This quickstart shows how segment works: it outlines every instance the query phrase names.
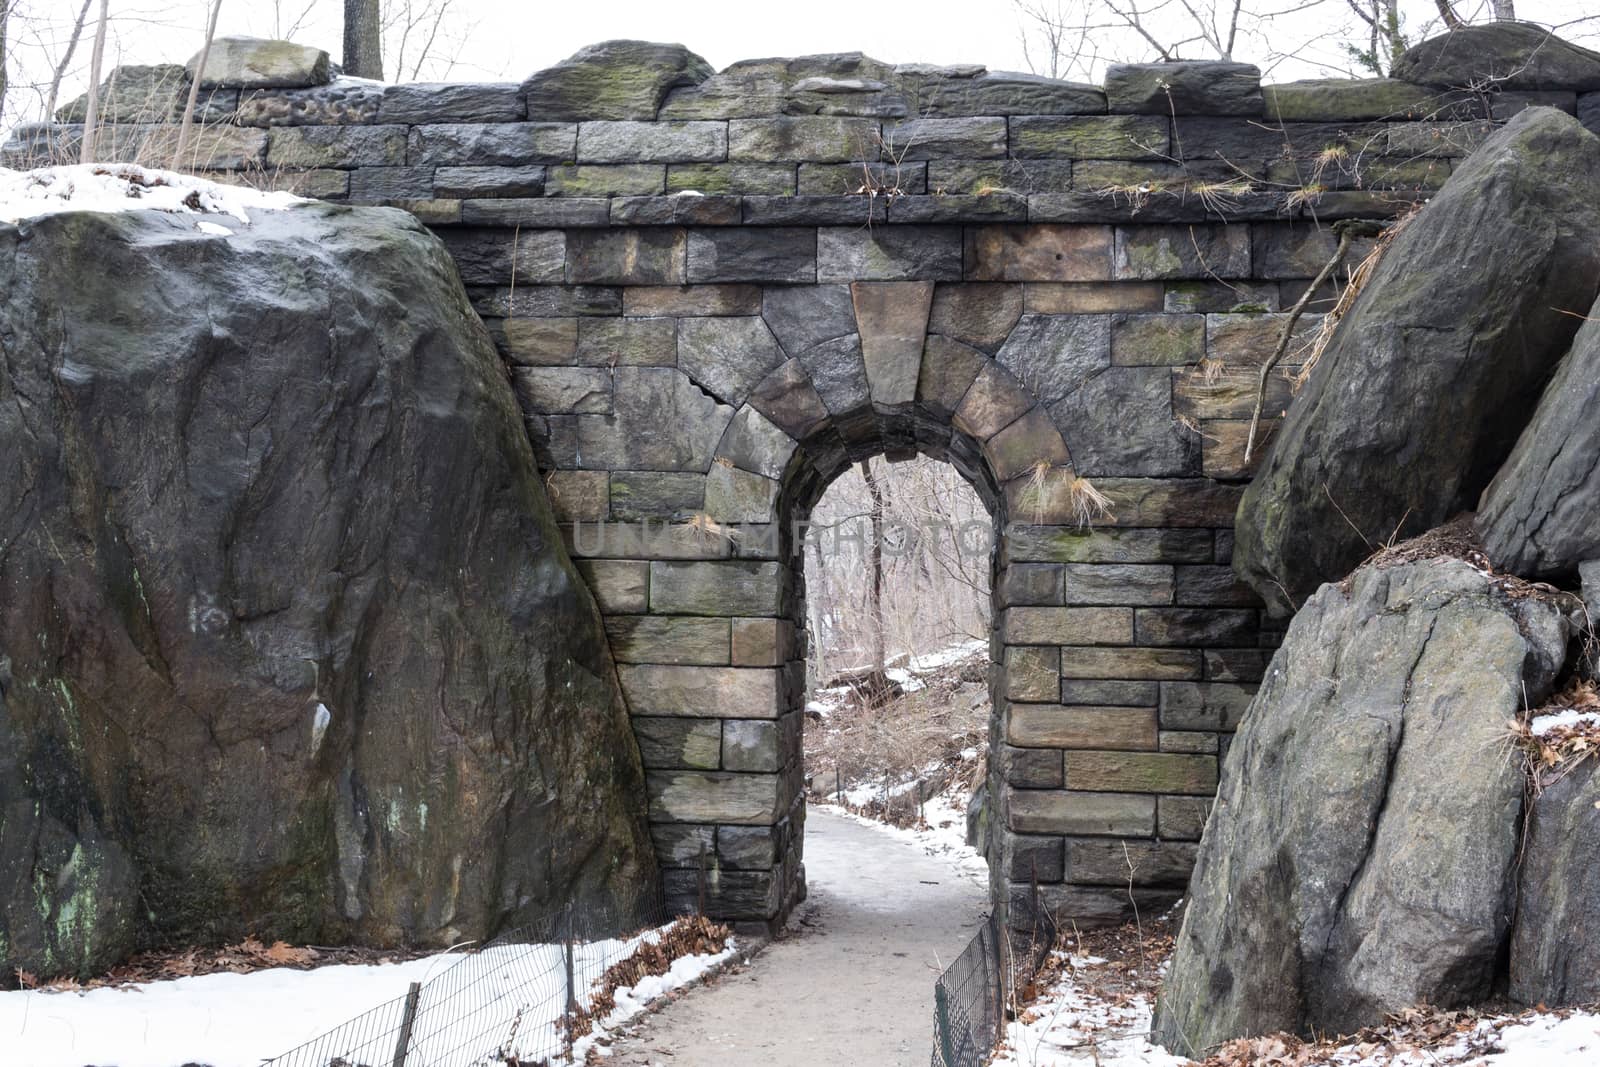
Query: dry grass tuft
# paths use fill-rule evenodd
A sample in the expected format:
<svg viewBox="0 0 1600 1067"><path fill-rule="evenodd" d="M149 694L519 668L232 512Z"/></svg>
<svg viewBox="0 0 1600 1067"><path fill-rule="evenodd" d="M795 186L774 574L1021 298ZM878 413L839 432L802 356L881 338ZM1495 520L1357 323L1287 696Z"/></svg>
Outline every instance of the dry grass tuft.
<svg viewBox="0 0 1600 1067"><path fill-rule="evenodd" d="M1291 380L1293 389L1298 391L1306 382L1329 345L1339 323L1348 312L1373 275L1382 258L1397 237L1416 216L1423 206L1419 203L1409 212L1385 228L1377 238L1370 252L1350 273L1334 306L1320 321L1317 332L1308 345L1305 358Z"/></svg>
<svg viewBox="0 0 1600 1067"><path fill-rule="evenodd" d="M723 951L732 930L702 916L680 917L658 938L641 944L632 955L612 965L597 980L588 1007L577 1012L568 1023L568 1037L574 1040L591 1032L596 1022L608 1016L616 1007L615 994L619 989L636 986L643 978L667 974L676 959L697 955L712 955Z"/></svg>

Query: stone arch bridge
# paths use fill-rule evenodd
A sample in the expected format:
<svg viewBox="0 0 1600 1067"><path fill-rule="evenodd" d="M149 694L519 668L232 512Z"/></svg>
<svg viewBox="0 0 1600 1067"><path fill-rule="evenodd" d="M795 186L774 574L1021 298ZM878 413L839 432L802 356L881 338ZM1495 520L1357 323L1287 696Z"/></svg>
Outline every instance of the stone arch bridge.
<svg viewBox="0 0 1600 1067"><path fill-rule="evenodd" d="M651 820L670 895L692 901L702 856L711 867L711 909L739 921L781 918L802 893L803 570L795 529L830 481L862 456L923 453L951 461L982 494L999 532L994 560L991 874L995 899L1023 923L1037 903L1086 923L1173 898L1184 887L1227 743L1281 632L1229 570L1234 508L1248 472L1242 450L1258 373L1294 304L1332 252L1334 219L1397 215L1437 187L1491 124L1530 103L1554 104L1600 121L1600 93L1511 85L1491 96L1385 80L1261 85L1254 67L1214 63L1115 68L1101 87L961 67L887 66L856 54L745 62L718 73L681 47L613 41L515 85L376 85L311 74L288 86L219 85L203 95L202 158L218 178L272 182L328 199L406 206L443 238L508 364L560 523L602 610L647 772ZM4 152L11 166L76 136L68 123L22 129ZM143 112L121 117L118 149L132 151L163 128ZM1292 367L1335 291L1316 293L1285 364ZM1110 498L1112 516L1081 522L1081 478ZM1266 435L1291 399L1286 379L1271 379Z"/></svg>

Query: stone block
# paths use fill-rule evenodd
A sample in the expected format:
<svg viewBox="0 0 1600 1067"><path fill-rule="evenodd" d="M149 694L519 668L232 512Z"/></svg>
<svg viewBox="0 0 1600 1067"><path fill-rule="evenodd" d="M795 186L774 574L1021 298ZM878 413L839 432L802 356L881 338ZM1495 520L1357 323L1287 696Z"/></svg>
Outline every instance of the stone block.
<svg viewBox="0 0 1600 1067"><path fill-rule="evenodd" d="M1159 647L1181 647L1256 644L1259 632L1259 613L1253 609L1235 609L1203 607L1138 608L1135 620L1136 639L1140 645Z"/></svg>
<svg viewBox="0 0 1600 1067"><path fill-rule="evenodd" d="M1165 284L1164 310L1170 313L1243 312L1276 311L1280 305L1280 289L1276 283L1239 281L1225 284L1217 281L1170 281Z"/></svg>
<svg viewBox="0 0 1600 1067"><path fill-rule="evenodd" d="M777 827L763 827L721 826L716 831L716 864L725 868L756 870L768 870L781 859L780 848L782 835Z"/></svg>
<svg viewBox="0 0 1600 1067"><path fill-rule="evenodd" d="M628 317L658 317L750 315L759 314L762 308L762 293L759 287L751 285L714 284L671 287L630 287L624 291L623 314ZM696 236L691 234L691 251Z"/></svg>
<svg viewBox="0 0 1600 1067"><path fill-rule="evenodd" d="M577 560L577 566L604 614L641 613L648 611L649 563L644 561L597 559Z"/></svg>
<svg viewBox="0 0 1600 1067"><path fill-rule="evenodd" d="M518 197L537 197L543 195L545 188L546 167L536 165L511 165L507 166L442 166L435 169L433 176L433 190L435 196L459 198Z"/></svg>
<svg viewBox="0 0 1600 1067"><path fill-rule="evenodd" d="M996 588L1000 606L1038 606L1061 605L1063 601L1063 567L1054 564L1014 563L1003 570Z"/></svg>
<svg viewBox="0 0 1600 1067"><path fill-rule="evenodd" d="M1021 286L989 283L948 283L936 285L927 328L930 333L938 334L990 354L997 351L1018 321L1023 311L1023 292Z"/></svg>
<svg viewBox="0 0 1600 1067"><path fill-rule="evenodd" d="M708 868L714 861L716 828L712 826L680 823L659 823L651 826L652 841L659 861L666 868L696 868L701 858L705 856ZM685 720L670 720L681 724Z"/></svg>
<svg viewBox="0 0 1600 1067"><path fill-rule="evenodd" d="M1007 717L1007 741L1015 746L1071 749L1154 750L1158 742L1157 712L1154 708L1110 706L1067 706L1052 704L1013 704Z"/></svg>
<svg viewBox="0 0 1600 1067"><path fill-rule="evenodd" d="M1158 746L1160 751L1181 753L1216 754L1219 750L1218 737L1215 733L1182 731L1168 731L1164 730L1160 732Z"/></svg>
<svg viewBox="0 0 1600 1067"><path fill-rule="evenodd" d="M1221 682L1163 682L1161 694L1161 725L1166 730L1187 730L1231 731L1237 728L1254 697L1256 687L1252 684Z"/></svg>
<svg viewBox="0 0 1600 1067"><path fill-rule="evenodd" d="M1134 314L1113 316L1111 327L1111 360L1114 366L1179 366L1199 363L1205 355L1205 317L1194 314Z"/></svg>
<svg viewBox="0 0 1600 1067"><path fill-rule="evenodd" d="M772 522L780 485L776 480L740 469L729 463L715 463L705 480L705 517L721 524L763 523Z"/></svg>
<svg viewBox="0 0 1600 1067"><path fill-rule="evenodd" d="M807 438L827 421L828 411L804 367L798 359L788 359L771 372L754 388L749 398L749 404L786 434L798 440Z"/></svg>
<svg viewBox="0 0 1600 1067"><path fill-rule="evenodd" d="M1003 117L974 117L970 118L920 118L885 126L883 133L885 155L895 160L964 159L968 160L1005 159L1007 154L1007 123Z"/></svg>
<svg viewBox="0 0 1600 1067"><path fill-rule="evenodd" d="M1109 112L1163 115L1233 115L1254 116L1262 114L1263 104L1260 70L1253 65L1229 62L1178 61L1158 63L1114 64L1107 69L1104 84Z"/></svg>
<svg viewBox="0 0 1600 1067"><path fill-rule="evenodd" d="M1024 833L1041 833L1143 837L1155 834L1156 797L1056 790L1015 790L1009 795L1011 829Z"/></svg>
<svg viewBox="0 0 1600 1067"><path fill-rule="evenodd" d="M1075 884L1118 886L1126 887L1131 882L1134 886L1155 887L1181 890L1187 887L1196 857L1196 847L1192 844L1162 841L1150 842L1117 842L1067 839L1066 844L1066 879Z"/></svg>
<svg viewBox="0 0 1600 1067"><path fill-rule="evenodd" d="M417 200L430 200L435 195L433 167L363 167L350 172L347 187L347 196L353 202L361 204L384 204L398 201Z"/></svg>
<svg viewBox="0 0 1600 1067"><path fill-rule="evenodd" d="M1200 651L1182 649L1069 647L1062 650L1061 667L1063 680L1123 679L1139 681L1198 680L1204 671Z"/></svg>
<svg viewBox="0 0 1600 1067"><path fill-rule="evenodd" d="M1110 605L1164 605L1172 603L1174 590L1174 568L1169 565L1129 564L1065 564L1064 568L1064 604L1075 606Z"/></svg>
<svg viewBox="0 0 1600 1067"><path fill-rule="evenodd" d="M775 562L729 561L661 561L650 564L650 610L657 613L733 616L778 616L783 585L781 569Z"/></svg>
<svg viewBox="0 0 1600 1067"><path fill-rule="evenodd" d="M714 719L703 719L635 716L631 721L643 765L647 769L680 769L717 770L721 757L721 723Z"/></svg>
<svg viewBox="0 0 1600 1067"><path fill-rule="evenodd" d="M1245 366L1238 369L1224 369L1210 376L1198 370L1173 374L1173 409L1176 414L1198 421L1217 419L1248 419L1253 411L1260 385L1258 368ZM1283 416L1293 398L1291 381L1285 372L1274 372L1267 379L1263 405L1263 416L1274 418Z"/></svg>
<svg viewBox="0 0 1600 1067"><path fill-rule="evenodd" d="M411 125L442 124L501 123L520 122L526 118L526 107L519 86L509 83L410 82L383 86L376 121Z"/></svg>
<svg viewBox="0 0 1600 1067"><path fill-rule="evenodd" d="M1271 659L1273 652L1269 649L1246 648L1242 649L1206 649L1203 654L1206 679L1214 681L1256 683L1260 682Z"/></svg>
<svg viewBox="0 0 1600 1067"><path fill-rule="evenodd" d="M739 825L771 825L777 821L785 805L780 776L774 774L722 773L660 770L645 773L651 822L725 823ZM726 881L730 875L724 874L719 881Z"/></svg>
<svg viewBox="0 0 1600 1067"><path fill-rule="evenodd" d="M620 663L648 663L672 665L727 665L730 660L729 620L715 618L643 615L625 615L605 618L605 627L614 658Z"/></svg>
<svg viewBox="0 0 1600 1067"><path fill-rule="evenodd" d="M817 279L818 253L817 231L807 228L783 228L696 230L690 233L688 260L689 279L694 282L755 282L810 283Z"/></svg>
<svg viewBox="0 0 1600 1067"><path fill-rule="evenodd" d="M576 364L579 319L572 317L556 318L514 319L501 320L497 328L500 337L502 352L511 363L527 366L570 366ZM564 247L561 254L564 261Z"/></svg>
<svg viewBox="0 0 1600 1067"><path fill-rule="evenodd" d="M948 281L960 280L962 275L962 234L958 227L918 226L893 227L825 227L817 231L817 281L824 283L837 282L913 280Z"/></svg>
<svg viewBox="0 0 1600 1067"><path fill-rule="evenodd" d="M554 66L533 74L521 87L530 116L573 119L654 120L670 90L697 85L712 75L713 69L701 58L680 45L626 40L616 40L588 46Z"/></svg>
<svg viewBox="0 0 1600 1067"><path fill-rule="evenodd" d="M989 116L1090 114L1103 113L1106 107L1105 94L1096 86L1065 81L1026 73L986 71L970 76L940 77L923 85L918 95L919 113L937 116Z"/></svg>
<svg viewBox="0 0 1600 1067"><path fill-rule="evenodd" d="M960 195L954 194L900 197L887 202L888 218L891 223L1023 223L1034 217L1028 196L999 189L983 195Z"/></svg>
<svg viewBox="0 0 1600 1067"><path fill-rule="evenodd" d="M1122 476L1177 477L1200 474L1202 465L1201 438L1193 429L1176 422L1172 406L1171 374L1167 368L1115 366L1086 378L1081 388L1048 407L1055 424L1069 429L1074 468L1080 475L1093 478Z"/></svg>
<svg viewBox="0 0 1600 1067"><path fill-rule="evenodd" d="M703 508L705 493L705 477L697 472L611 471L609 475L609 492L612 518L623 521L650 519L684 520Z"/></svg>
<svg viewBox="0 0 1600 1067"><path fill-rule="evenodd" d="M1184 226L1124 226L1116 228L1115 277L1119 279L1155 280L1159 279L1246 278L1251 277L1251 244L1249 227L1241 224Z"/></svg>
<svg viewBox="0 0 1600 1067"><path fill-rule="evenodd" d="M1005 650L1005 696L1014 701L1052 702L1058 699L1060 678L1059 673L1059 652L1057 648L1046 646L1015 646Z"/></svg>
<svg viewBox="0 0 1600 1067"><path fill-rule="evenodd" d="M1164 796L1157 798L1157 833L1160 838L1167 840L1199 841L1213 803L1210 797L1186 797Z"/></svg>
<svg viewBox="0 0 1600 1067"><path fill-rule="evenodd" d="M461 222L470 225L539 229L602 226L609 225L610 214L609 201L604 198L558 198L464 199L461 208Z"/></svg>
<svg viewBox="0 0 1600 1067"><path fill-rule="evenodd" d="M623 663L618 665L618 677L630 710L634 715L683 716L695 718L776 717L778 713L778 671L765 669L706 666L685 666Z"/></svg>
<svg viewBox="0 0 1600 1067"><path fill-rule="evenodd" d="M1024 309L1031 314L1061 315L1130 312L1151 312L1163 310L1164 288L1159 282L1080 282L1076 283L1035 283L1024 286Z"/></svg>
<svg viewBox="0 0 1600 1067"><path fill-rule="evenodd" d="M673 368L620 366L608 369L614 383L612 416L580 416L577 425L578 465L591 469L707 471L715 449L734 414L734 408L717 402L680 370Z"/></svg>
<svg viewBox="0 0 1600 1067"><path fill-rule="evenodd" d="M1024 385L1006 368L997 363L988 362L983 364L955 411L952 421L958 429L981 441L987 440L1034 408L1034 402Z"/></svg>
<svg viewBox="0 0 1600 1067"><path fill-rule="evenodd" d="M859 195L801 196L751 196L743 198L742 220L745 224L755 226L803 226L836 225L871 226L885 222L887 217L886 204L882 199Z"/></svg>
<svg viewBox="0 0 1600 1067"><path fill-rule="evenodd" d="M624 366L671 366L677 362L677 321L671 318L591 318L576 319L577 335L573 358L578 365L607 367Z"/></svg>
<svg viewBox="0 0 1600 1067"><path fill-rule="evenodd" d="M666 173L666 192L671 193L691 191L707 195L754 195L787 196L797 193L796 167L786 164L746 163L679 163L668 165Z"/></svg>
<svg viewBox="0 0 1600 1067"><path fill-rule="evenodd" d="M296 88L324 85L332 79L331 61L327 51L282 40L271 40L240 36L226 36L214 39L205 51L203 67L198 53L188 62L188 71L202 88Z"/></svg>
<svg viewBox="0 0 1600 1067"><path fill-rule="evenodd" d="M614 225L627 226L668 225L701 226L733 226L739 224L742 217L741 198L737 196L696 196L675 194L668 196L645 196L619 197L611 200L611 220Z"/></svg>
<svg viewBox="0 0 1600 1067"><path fill-rule="evenodd" d="M797 447L796 442L768 419L752 408L747 407L741 409L731 422L718 450L718 459L733 463L736 467L776 480L782 478Z"/></svg>
<svg viewBox="0 0 1600 1067"><path fill-rule="evenodd" d="M852 285L851 292L871 399L879 409L909 405L915 400L934 287L932 282L865 282Z"/></svg>
<svg viewBox="0 0 1600 1067"><path fill-rule="evenodd" d="M1212 359L1219 360L1228 366L1259 366L1268 360L1277 346L1282 329L1289 319L1289 313L1268 313L1264 314L1207 314L1206 319L1207 350ZM1301 363L1320 326L1322 316L1318 314L1303 314L1295 324L1283 361L1284 366L1292 366Z"/></svg>
<svg viewBox="0 0 1600 1067"><path fill-rule="evenodd" d="M357 125L377 122L385 87L361 82L342 83L292 90L245 90L240 92L235 121L242 126L279 126L302 125L329 126ZM385 124L397 124L392 120L385 120Z"/></svg>
<svg viewBox="0 0 1600 1067"><path fill-rule="evenodd" d="M1435 90L1392 79L1312 79L1267 86L1264 91L1266 116L1278 122L1340 122L1381 119L1399 121L1425 118L1450 105L1446 95Z"/></svg>
<svg viewBox="0 0 1600 1067"><path fill-rule="evenodd" d="M775 918L783 905L784 893L793 891L793 884L780 880L772 872L760 871L721 870L709 884L704 899L706 912L728 922L747 922L763 925ZM666 908L670 914L693 914L700 903L698 873L693 870L668 870L663 873L662 883Z"/></svg>
<svg viewBox="0 0 1600 1067"><path fill-rule="evenodd" d="M925 341L917 389L917 400L922 409L935 417L950 417L957 410L986 361L982 353L961 343L936 334L930 334Z"/></svg>
<svg viewBox="0 0 1600 1067"><path fill-rule="evenodd" d="M1114 645L1131 643L1133 636L1133 610L1127 608L1105 607L1085 608L1020 606L1006 609L1002 629L1006 644L1025 645Z"/></svg>
<svg viewBox="0 0 1600 1067"><path fill-rule="evenodd" d="M1064 848L1062 839L1057 836L1031 836L1018 834L1012 837L1010 843L1011 864L1008 877L1020 881L1046 883L1059 882L1062 876Z"/></svg>
<svg viewBox="0 0 1600 1067"><path fill-rule="evenodd" d="M997 481L1006 482L1038 470L1065 470L1071 461L1066 446L1049 414L1042 407L1035 407L981 444L982 451Z"/></svg>
<svg viewBox="0 0 1600 1067"><path fill-rule="evenodd" d="M1150 681L1062 680L1060 703L1105 706L1156 707L1159 702L1160 682Z"/></svg>
<svg viewBox="0 0 1600 1067"><path fill-rule="evenodd" d="M1223 565L1184 565L1176 568L1175 604L1186 606L1225 606L1258 608L1262 606L1260 597L1246 584L1237 578L1231 566Z"/></svg>
<svg viewBox="0 0 1600 1067"><path fill-rule="evenodd" d="M1283 419L1264 416L1257 429L1256 445L1250 460L1246 462L1244 455L1250 427L1249 419L1227 420L1209 420L1201 424L1203 439L1203 473L1208 477L1220 479L1249 479L1259 467Z"/></svg>
<svg viewBox="0 0 1600 1067"><path fill-rule="evenodd" d="M1006 551L1010 560L1031 563L1209 563L1211 559L1211 531L1199 529L1157 529L1085 528L1074 526L1029 526L1013 525L1007 528Z"/></svg>
<svg viewBox="0 0 1600 1067"><path fill-rule="evenodd" d="M777 162L782 161L821 163L878 160L880 124L873 119L823 116L784 117L734 119L728 123L727 157L729 161Z"/></svg>
<svg viewBox="0 0 1600 1067"><path fill-rule="evenodd" d="M1111 276L1112 228L1107 226L1030 225L1026 226L985 226L968 230L965 252L965 273L968 278L980 281L1047 282L1085 282L1109 280Z"/></svg>
<svg viewBox="0 0 1600 1067"><path fill-rule="evenodd" d="M722 768L731 771L779 771L782 761L779 749L778 724L772 721L729 719L722 722Z"/></svg>
<svg viewBox="0 0 1600 1067"><path fill-rule="evenodd" d="M1061 787L1063 779L1063 765L1062 754L1057 750L1016 748L1002 744L993 756L998 762L1003 780L1009 785L1022 789L1053 789Z"/></svg>
<svg viewBox="0 0 1600 1067"><path fill-rule="evenodd" d="M567 123L524 122L520 123L457 123L411 127L407 161L412 165L461 166L489 165L516 166L543 163L564 163L574 159L578 127Z"/></svg>
<svg viewBox="0 0 1600 1067"><path fill-rule="evenodd" d="M546 476L545 487L552 511L558 521L603 521L609 516L609 478L606 472L553 470Z"/></svg>
<svg viewBox="0 0 1600 1067"><path fill-rule="evenodd" d="M512 385L524 412L547 414L584 414L609 413L612 405L612 382L609 373L603 368L547 367L516 366L512 370Z"/></svg>
<svg viewBox="0 0 1600 1067"><path fill-rule="evenodd" d="M521 285L558 284L564 280L567 245L565 232L557 230L533 230L518 232L472 227L449 227L437 234L451 254L464 283L471 285L509 285L513 278ZM563 359L529 359L540 366L571 361Z"/></svg>
<svg viewBox="0 0 1600 1067"><path fill-rule="evenodd" d="M720 161L728 156L728 129L726 123L691 121L585 121L578 126L576 158L579 163L675 163Z"/></svg>
<svg viewBox="0 0 1600 1067"><path fill-rule="evenodd" d="M836 196L847 195L862 196L875 192L882 197L923 195L928 192L926 177L928 166L925 162L901 161L903 162L800 163L798 168L789 167L791 178L796 184L795 192L803 196Z"/></svg>
<svg viewBox="0 0 1600 1067"><path fill-rule="evenodd" d="M1169 158L1171 142L1168 120L1161 116L1124 115L1095 115L1091 116L1031 116L1015 118L1010 123L1010 154L1017 159L1064 159L1163 160Z"/></svg>
<svg viewBox="0 0 1600 1067"><path fill-rule="evenodd" d="M782 666L792 654L793 624L787 620L770 618L737 618L732 620L732 662L737 666Z"/></svg>
<svg viewBox="0 0 1600 1067"><path fill-rule="evenodd" d="M678 366L693 380L723 403L735 406L742 404L756 384L784 360L783 352L760 316L688 318L680 320L678 330Z"/></svg>
<svg viewBox="0 0 1600 1067"><path fill-rule="evenodd" d="M575 284L639 285L675 285L686 283L686 231L672 228L646 228L640 229L579 230L568 234L566 244L566 281Z"/></svg>
<svg viewBox="0 0 1600 1067"><path fill-rule="evenodd" d="M1215 792L1217 781L1217 760L1214 756L1150 752L1070 751L1065 754L1065 779L1068 787L1077 790L1150 794L1180 794L1209 795Z"/></svg>
<svg viewBox="0 0 1600 1067"><path fill-rule="evenodd" d="M1019 196L1070 190L1076 164L1066 159L996 160L938 160L927 163L928 190L936 194L989 196L1002 192L1009 192Z"/></svg>
<svg viewBox="0 0 1600 1067"><path fill-rule="evenodd" d="M659 197L664 193L666 169L662 164L640 163L609 165L584 163L548 167L545 194L552 197L588 198Z"/></svg>
<svg viewBox="0 0 1600 1067"><path fill-rule="evenodd" d="M336 126L332 127L282 127L269 130L265 157L268 167L320 167L345 168L406 165L407 161L407 128L403 126Z"/></svg>

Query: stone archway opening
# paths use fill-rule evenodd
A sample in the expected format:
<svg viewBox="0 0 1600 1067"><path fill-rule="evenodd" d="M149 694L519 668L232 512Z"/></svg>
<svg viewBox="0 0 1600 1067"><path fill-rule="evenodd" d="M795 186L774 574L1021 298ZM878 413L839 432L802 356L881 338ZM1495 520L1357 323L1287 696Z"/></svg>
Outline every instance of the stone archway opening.
<svg viewBox="0 0 1600 1067"><path fill-rule="evenodd" d="M899 827L937 827L945 841L967 834L970 808L973 843L981 848L984 782L994 701L992 683L994 528L991 510L954 466L920 454L901 463L867 458L843 471L804 516L802 629L806 636L806 701L803 718L803 755L808 802L834 804Z"/></svg>

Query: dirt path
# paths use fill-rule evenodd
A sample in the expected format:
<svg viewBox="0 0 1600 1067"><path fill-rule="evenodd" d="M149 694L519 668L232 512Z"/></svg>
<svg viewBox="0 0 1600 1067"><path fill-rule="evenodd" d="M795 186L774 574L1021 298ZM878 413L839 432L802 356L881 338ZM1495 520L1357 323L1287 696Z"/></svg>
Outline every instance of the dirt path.
<svg viewBox="0 0 1600 1067"><path fill-rule="evenodd" d="M835 814L813 808L807 815L805 856L810 896L785 935L757 957L747 970L695 991L648 1020L638 1035L620 1042L608 1062L619 1067L899 1067L923 1067L929 1062L934 979L967 944L987 906L986 891L971 874L961 874L951 860L930 856L922 847Z"/></svg>

